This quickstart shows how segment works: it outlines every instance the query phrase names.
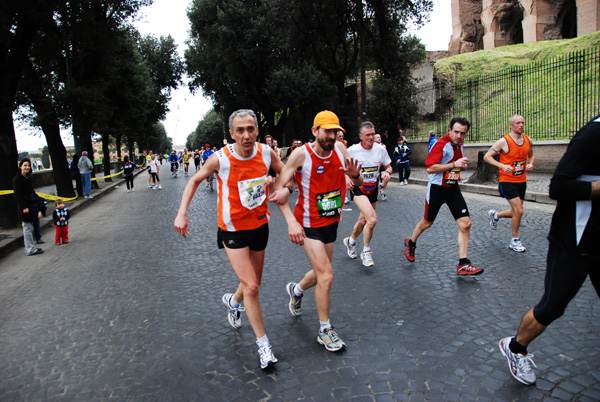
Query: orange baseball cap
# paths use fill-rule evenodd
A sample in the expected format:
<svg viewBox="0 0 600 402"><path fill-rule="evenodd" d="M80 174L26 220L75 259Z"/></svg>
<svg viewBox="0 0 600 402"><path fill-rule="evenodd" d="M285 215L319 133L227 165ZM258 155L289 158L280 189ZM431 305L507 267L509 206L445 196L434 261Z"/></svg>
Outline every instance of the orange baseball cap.
<svg viewBox="0 0 600 402"><path fill-rule="evenodd" d="M330 111L325 110L318 113L315 117L313 125L315 127L321 127L325 129L337 129L347 132L340 126L339 119L336 114Z"/></svg>

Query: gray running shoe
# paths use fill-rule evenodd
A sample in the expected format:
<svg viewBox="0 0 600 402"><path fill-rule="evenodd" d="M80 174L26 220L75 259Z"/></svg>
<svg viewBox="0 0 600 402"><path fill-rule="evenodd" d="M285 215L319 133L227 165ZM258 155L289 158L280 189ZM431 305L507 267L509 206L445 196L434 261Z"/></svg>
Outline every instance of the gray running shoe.
<svg viewBox="0 0 600 402"><path fill-rule="evenodd" d="M294 288L297 284L293 282L291 282L286 285L286 290L290 298L289 309L292 315L296 316L300 316L302 313L301 305L301 301L303 296L296 296L294 292Z"/></svg>
<svg viewBox="0 0 600 402"><path fill-rule="evenodd" d="M271 364L277 363L278 361L277 359L272 352L271 345L261 345L263 346L259 346L258 351L260 361L261 369L265 369L266 368Z"/></svg>
<svg viewBox="0 0 600 402"><path fill-rule="evenodd" d="M365 252L361 252L360 257L364 266L368 267L372 267L374 264L372 257L372 253L371 251L367 251Z"/></svg>
<svg viewBox="0 0 600 402"><path fill-rule="evenodd" d="M345 246L347 250L347 253L350 258L355 259L357 258L356 247L356 242L354 245L350 245L349 240L351 238L347 237L343 239L343 243Z"/></svg>
<svg viewBox="0 0 600 402"><path fill-rule="evenodd" d="M319 332L317 339L318 343L324 346L329 351L336 351L340 350L345 347L345 343L340 339L336 331L332 327L327 329L323 332Z"/></svg>
<svg viewBox="0 0 600 402"><path fill-rule="evenodd" d="M245 308L241 306L241 305L235 308L231 307L230 301L233 296L234 295L230 293L228 293L223 295L222 300L223 304L225 305L228 310L228 320L231 326L236 329L240 328L242 323L241 316L240 312L245 311Z"/></svg>
<svg viewBox="0 0 600 402"><path fill-rule="evenodd" d="M491 230L496 230L499 219L495 218L497 211L496 211L492 209L488 211L489 221L490 227L493 229Z"/></svg>
<svg viewBox="0 0 600 402"><path fill-rule="evenodd" d="M503 355L507 358L509 369L514 378L526 385L531 385L536 382L536 378L535 374L532 370L530 364L537 367L533 361L533 354L529 353L525 355L513 353L509 347L512 337L506 337L499 341L499 348Z"/></svg>

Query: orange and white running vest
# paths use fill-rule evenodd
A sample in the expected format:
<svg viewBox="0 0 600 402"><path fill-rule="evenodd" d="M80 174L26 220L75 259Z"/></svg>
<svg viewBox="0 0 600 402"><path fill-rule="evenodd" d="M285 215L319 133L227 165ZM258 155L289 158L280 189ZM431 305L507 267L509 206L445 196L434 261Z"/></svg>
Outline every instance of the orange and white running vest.
<svg viewBox="0 0 600 402"><path fill-rule="evenodd" d="M530 140L527 135L523 134L524 141L521 146L517 145L509 134L504 137L506 140L510 151L504 155L501 151L498 158L500 163L513 166L514 170L510 173L506 173L501 169L499 169L499 182L504 182L519 183L526 182L526 165L531 146Z"/></svg>
<svg viewBox="0 0 600 402"><path fill-rule="evenodd" d="M328 157L322 158L315 153L309 143L304 145L306 153L303 165L300 171L295 172L295 177L299 190L299 195L295 207L294 213L296 220L305 228L316 228L326 226L339 221L345 198L345 174L339 169L346 166L342 152L337 148L337 141L335 147Z"/></svg>
<svg viewBox="0 0 600 402"><path fill-rule="evenodd" d="M256 143L253 154L249 157L243 158L235 152L234 144L229 144L215 153L219 159L218 186L218 227L225 231L235 231L256 229L268 222L270 214L268 210L266 199L269 193L267 181L267 175L271 162L270 148L263 144Z"/></svg>

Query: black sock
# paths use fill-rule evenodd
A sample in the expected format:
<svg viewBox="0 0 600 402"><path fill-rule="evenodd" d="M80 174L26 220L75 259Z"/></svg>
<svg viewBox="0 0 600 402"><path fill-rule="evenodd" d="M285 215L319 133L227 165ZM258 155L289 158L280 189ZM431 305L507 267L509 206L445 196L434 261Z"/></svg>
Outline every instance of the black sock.
<svg viewBox="0 0 600 402"><path fill-rule="evenodd" d="M416 242L413 242L412 239L409 239L409 246L414 247L416 247Z"/></svg>
<svg viewBox="0 0 600 402"><path fill-rule="evenodd" d="M469 259L467 258L463 258L459 259L459 265L464 265L469 264L471 263Z"/></svg>
<svg viewBox="0 0 600 402"><path fill-rule="evenodd" d="M509 344L509 349L510 349L512 353L518 353L524 355L528 353L527 348L516 341L516 338L512 338L510 343Z"/></svg>

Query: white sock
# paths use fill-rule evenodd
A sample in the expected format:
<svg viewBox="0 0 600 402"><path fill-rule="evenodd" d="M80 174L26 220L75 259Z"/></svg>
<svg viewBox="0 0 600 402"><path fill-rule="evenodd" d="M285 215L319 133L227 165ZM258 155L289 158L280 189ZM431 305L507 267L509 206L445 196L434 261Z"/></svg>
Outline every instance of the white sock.
<svg viewBox="0 0 600 402"><path fill-rule="evenodd" d="M369 252L371 251L370 247L364 247L363 250L364 253Z"/></svg>
<svg viewBox="0 0 600 402"><path fill-rule="evenodd" d="M231 308L237 308L241 305L240 304L237 300L236 301L233 295L232 296L229 300L229 304Z"/></svg>
<svg viewBox="0 0 600 402"><path fill-rule="evenodd" d="M268 338L266 334L265 335L259 338L257 338L256 342L259 347L265 345L270 345L269 339Z"/></svg>
<svg viewBox="0 0 600 402"><path fill-rule="evenodd" d="M299 285L300 284L296 284L293 290L294 295L298 297L302 296L304 291Z"/></svg>
<svg viewBox="0 0 600 402"><path fill-rule="evenodd" d="M498 213L499 212L495 212L494 214L494 218L495 220L499 220Z"/></svg>
<svg viewBox="0 0 600 402"><path fill-rule="evenodd" d="M327 329L331 328L331 325L329 320L325 321L327 322L320 321L320 332L323 332Z"/></svg>
<svg viewBox="0 0 600 402"><path fill-rule="evenodd" d="M356 244L356 240L351 237L349 237L349 239L348 243L353 246Z"/></svg>

